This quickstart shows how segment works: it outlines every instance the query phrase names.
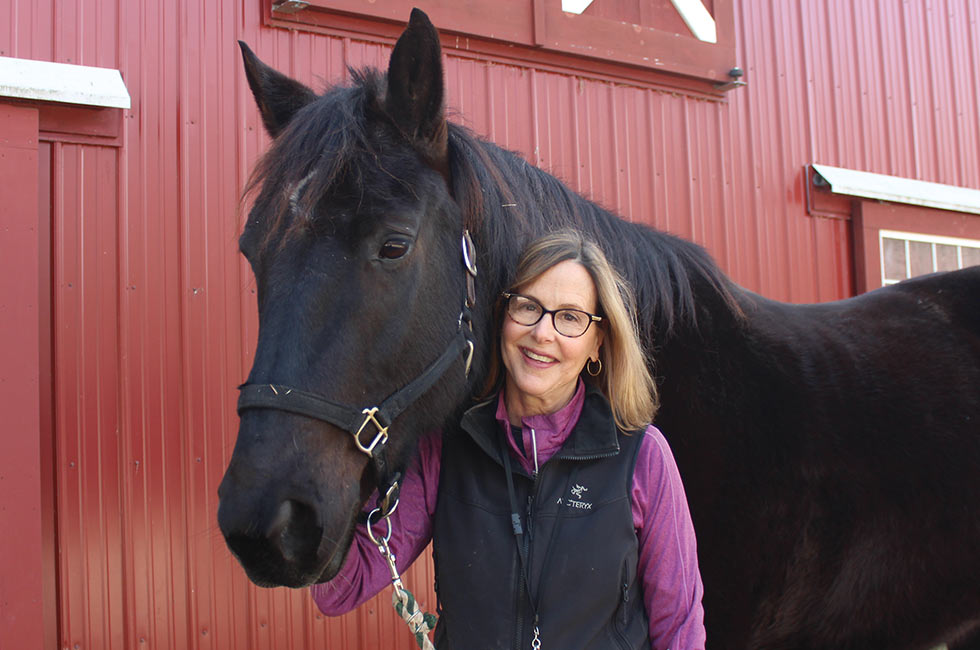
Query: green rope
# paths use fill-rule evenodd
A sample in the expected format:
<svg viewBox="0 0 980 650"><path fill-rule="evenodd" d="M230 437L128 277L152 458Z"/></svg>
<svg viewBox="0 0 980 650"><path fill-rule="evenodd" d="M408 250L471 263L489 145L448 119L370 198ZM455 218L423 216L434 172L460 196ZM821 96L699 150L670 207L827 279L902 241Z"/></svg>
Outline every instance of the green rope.
<svg viewBox="0 0 980 650"><path fill-rule="evenodd" d="M434 650L434 647L427 634L435 628L438 619L435 615L421 611L413 594L406 589L394 587L392 594L392 602L396 611L412 630L418 647L422 650Z"/></svg>

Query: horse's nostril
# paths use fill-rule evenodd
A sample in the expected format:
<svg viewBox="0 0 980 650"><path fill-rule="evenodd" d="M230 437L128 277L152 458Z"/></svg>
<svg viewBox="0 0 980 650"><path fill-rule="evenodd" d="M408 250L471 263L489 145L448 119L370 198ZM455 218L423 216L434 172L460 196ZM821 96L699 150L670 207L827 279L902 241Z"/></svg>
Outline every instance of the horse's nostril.
<svg viewBox="0 0 980 650"><path fill-rule="evenodd" d="M275 516L270 523L266 531L266 537L275 542L282 534L288 526L292 518L294 507L294 501L290 500L285 500L280 505Z"/></svg>
<svg viewBox="0 0 980 650"><path fill-rule="evenodd" d="M317 516L312 507L296 500L288 499L281 503L275 516L266 531L266 537L273 546L278 548L284 560L291 563L302 563L314 560L322 534L322 529L317 523Z"/></svg>

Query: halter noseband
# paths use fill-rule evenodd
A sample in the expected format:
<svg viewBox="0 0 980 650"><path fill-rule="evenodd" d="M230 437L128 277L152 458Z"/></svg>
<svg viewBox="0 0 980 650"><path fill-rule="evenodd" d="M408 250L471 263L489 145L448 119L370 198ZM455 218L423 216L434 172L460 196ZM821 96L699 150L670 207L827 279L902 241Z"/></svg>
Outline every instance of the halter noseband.
<svg viewBox="0 0 980 650"><path fill-rule="evenodd" d="M397 505L401 469L393 471L388 466L385 452L390 424L441 377L462 352L466 351L465 372L468 377L474 351L472 323L472 308L475 302L475 280L477 273L474 247L468 231L464 229L462 237L462 257L466 273L463 306L459 317L457 332L441 356L412 381L385 399L380 405L361 409L333 402L317 394L278 384L244 384L239 386L240 394L237 407L238 415L249 409L273 409L295 413L332 424L352 435L357 448L373 460L380 498L379 505L382 517L389 515Z"/></svg>

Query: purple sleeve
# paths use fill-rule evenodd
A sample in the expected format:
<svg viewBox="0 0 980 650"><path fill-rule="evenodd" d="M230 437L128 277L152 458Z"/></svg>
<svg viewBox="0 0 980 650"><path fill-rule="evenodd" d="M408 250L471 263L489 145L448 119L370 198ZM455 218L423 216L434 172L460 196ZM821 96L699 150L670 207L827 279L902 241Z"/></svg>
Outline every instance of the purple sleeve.
<svg viewBox="0 0 980 650"><path fill-rule="evenodd" d="M438 432L424 436L420 442L417 460L407 471L401 488L398 507L391 516L392 534L389 544L396 558L396 565L400 573L405 571L423 551L431 539L433 517L436 505L441 455L441 437ZM330 616L339 616L354 609L392 583L388 566L375 545L370 541L364 525L358 524L345 562L339 573L331 581L311 586L312 597L321 611Z"/></svg>
<svg viewBox="0 0 980 650"><path fill-rule="evenodd" d="M682 482L669 446L660 431L651 425L645 432L636 463L631 494L633 518L639 541L638 574L641 578L645 606L649 621L649 636L653 650L703 650L705 646L702 599L703 587L698 567L695 534Z"/></svg>

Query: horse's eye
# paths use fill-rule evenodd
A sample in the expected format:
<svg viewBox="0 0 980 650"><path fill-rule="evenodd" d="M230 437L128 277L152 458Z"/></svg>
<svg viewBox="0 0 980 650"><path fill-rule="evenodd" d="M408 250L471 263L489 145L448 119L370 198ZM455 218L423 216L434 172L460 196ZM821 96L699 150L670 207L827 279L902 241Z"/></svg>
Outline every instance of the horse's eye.
<svg viewBox="0 0 980 650"><path fill-rule="evenodd" d="M382 246L379 252L380 257L386 259L397 259L405 255L408 249L408 242L398 239L392 239L385 242Z"/></svg>

